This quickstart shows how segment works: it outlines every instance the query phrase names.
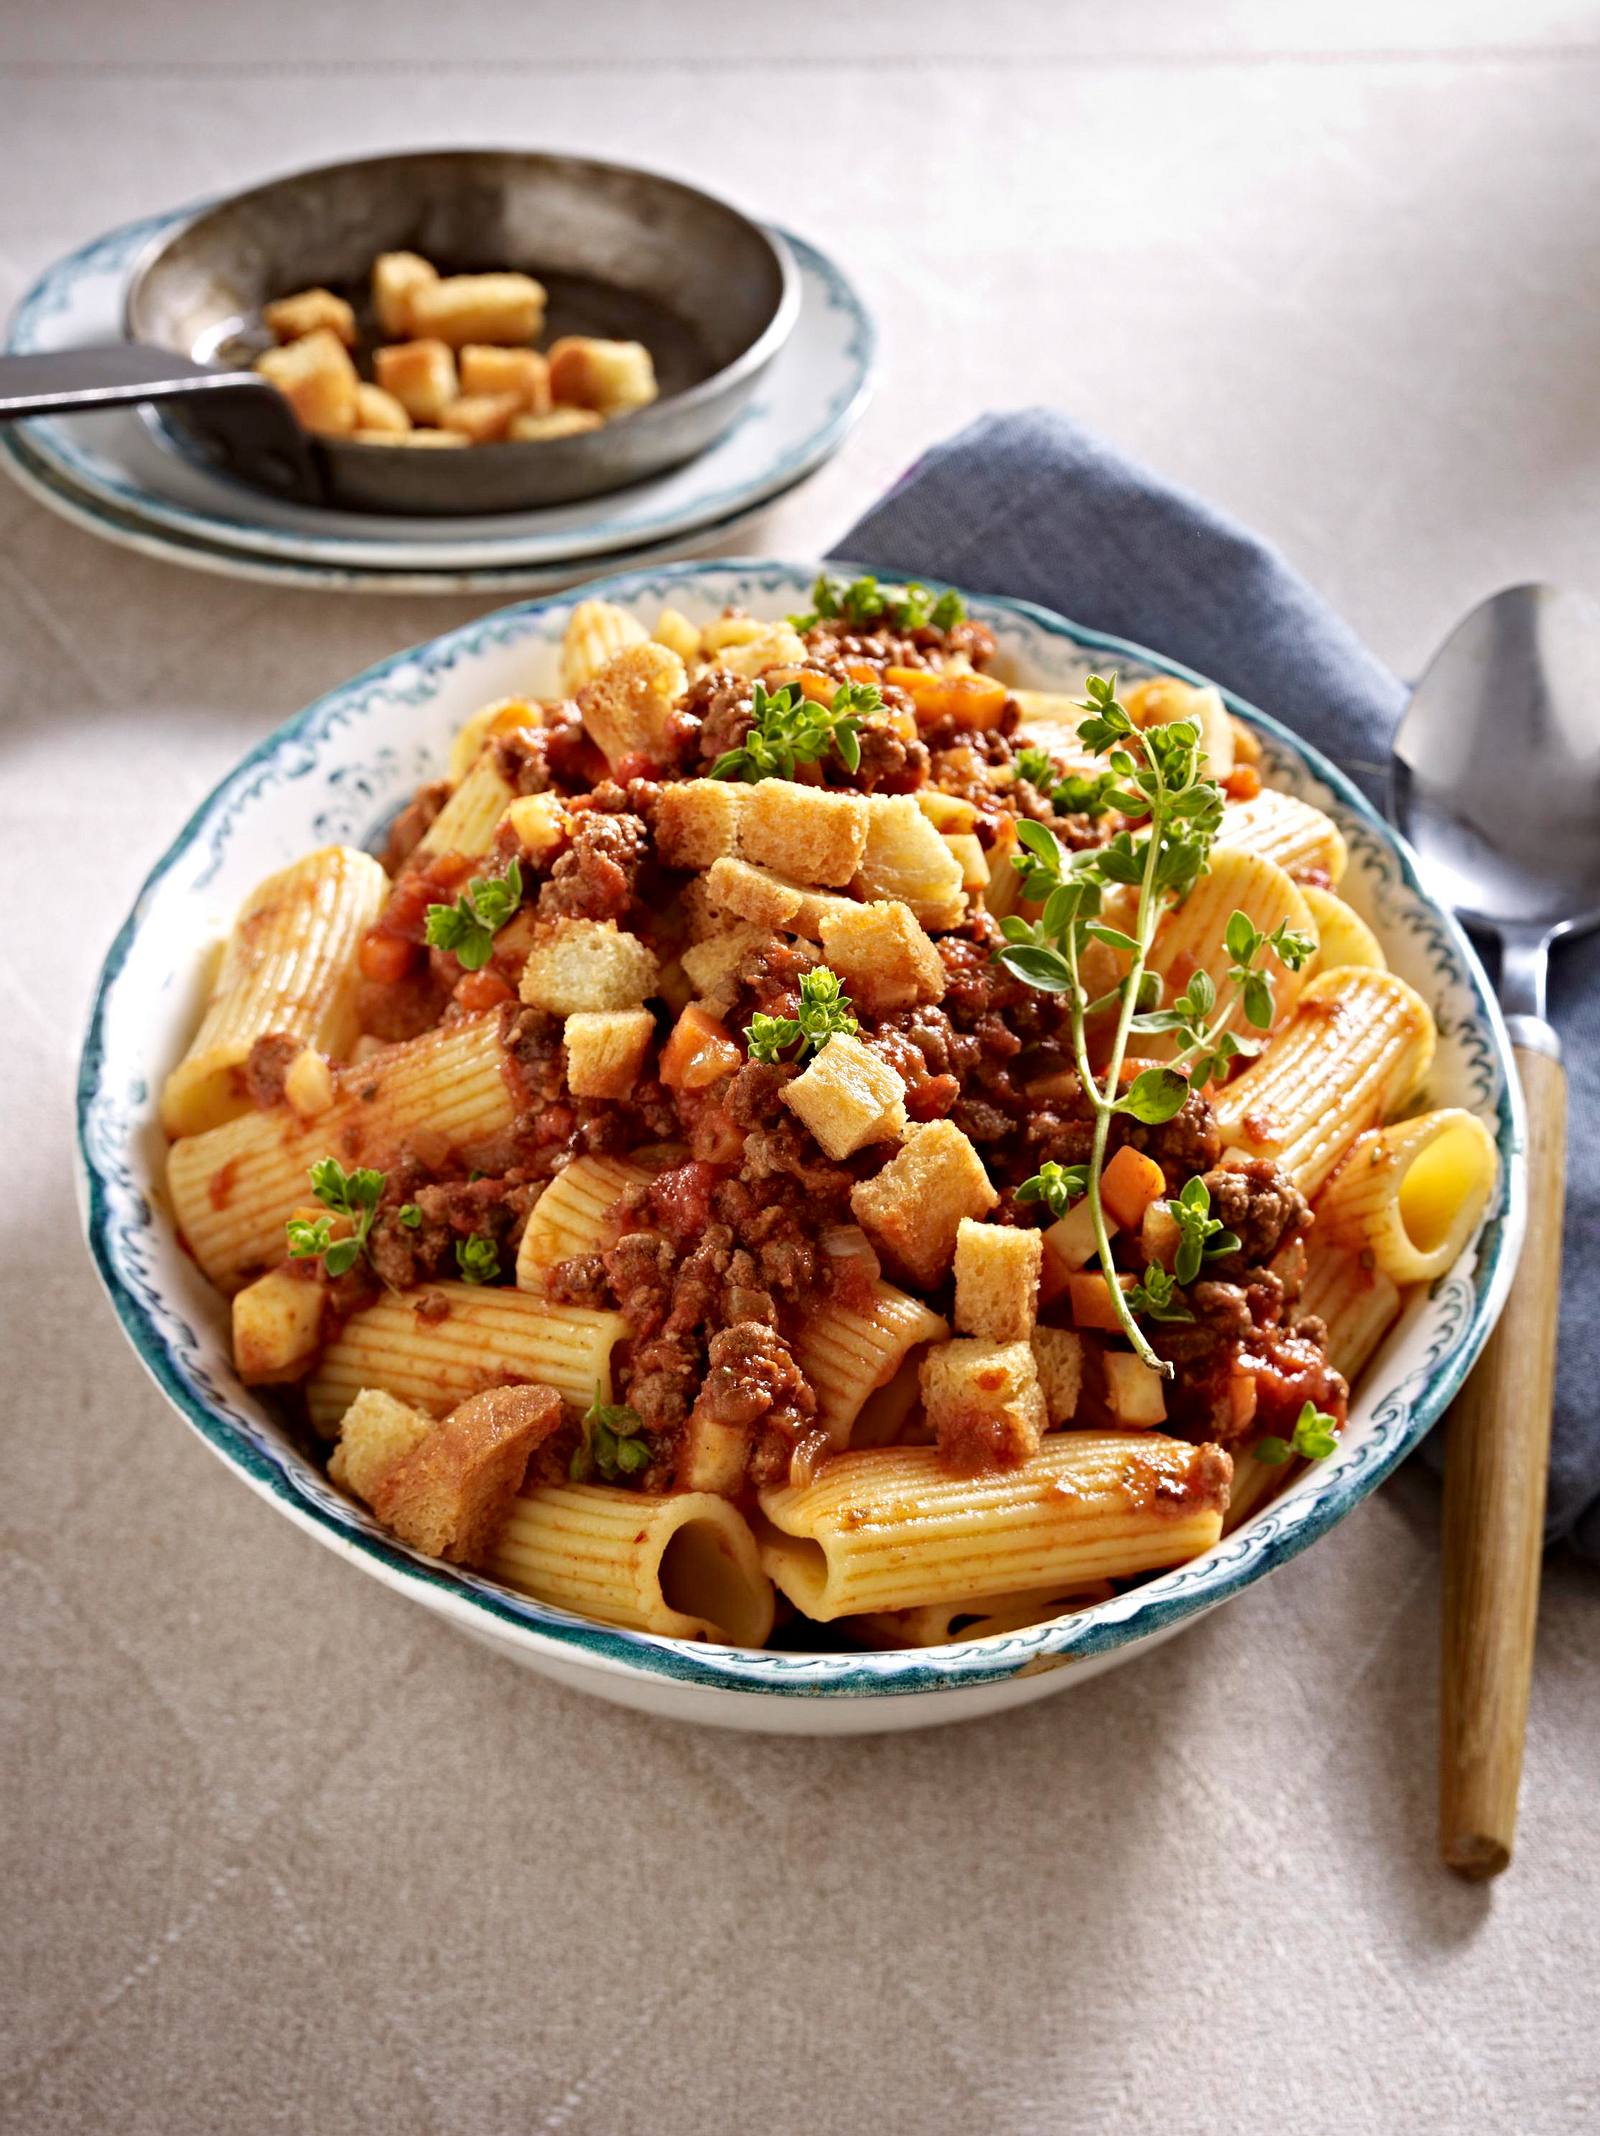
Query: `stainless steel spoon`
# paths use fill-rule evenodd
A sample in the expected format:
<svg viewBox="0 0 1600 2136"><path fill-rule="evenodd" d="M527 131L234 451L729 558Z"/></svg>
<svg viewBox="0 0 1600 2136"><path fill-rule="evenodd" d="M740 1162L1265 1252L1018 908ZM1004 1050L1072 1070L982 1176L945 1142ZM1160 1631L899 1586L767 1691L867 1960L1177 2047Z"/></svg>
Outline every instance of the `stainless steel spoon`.
<svg viewBox="0 0 1600 2136"><path fill-rule="evenodd" d="M1558 1318L1565 1163L1566 1085L1557 1036L1546 1020L1546 965L1553 940L1600 924L1600 603L1540 584L1505 588L1472 611L1440 648L1414 691L1393 745L1391 814L1416 849L1431 888L1469 923L1498 935L1502 952L1500 991L1528 1112L1528 1229L1517 1277L1500 1321L1450 1419L1444 1502L1440 1842L1445 1863L1469 1878L1494 1877L1511 1859L1534 1643Z"/></svg>

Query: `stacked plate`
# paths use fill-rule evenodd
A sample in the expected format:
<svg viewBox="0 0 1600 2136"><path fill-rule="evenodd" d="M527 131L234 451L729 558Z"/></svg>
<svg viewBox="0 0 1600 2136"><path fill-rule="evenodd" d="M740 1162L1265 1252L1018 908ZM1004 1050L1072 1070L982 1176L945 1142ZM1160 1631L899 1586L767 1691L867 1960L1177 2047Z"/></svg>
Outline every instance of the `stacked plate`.
<svg viewBox="0 0 1600 2136"><path fill-rule="evenodd" d="M292 504L249 491L170 449L158 428L135 409L0 425L0 461L20 485L61 516L114 543L198 569L268 582L372 592L512 592L552 590L592 572L601 557L610 571L643 565L724 541L745 518L800 483L837 449L863 411L872 383L876 337L870 317L849 281L825 254L785 231L802 280L802 304L794 331L733 428L696 460L669 473L584 502L492 516L414 519L341 512ZM40 354L119 341L128 280L143 251L194 211L183 210L117 228L52 265L25 295L14 316L7 345L15 353Z"/></svg>

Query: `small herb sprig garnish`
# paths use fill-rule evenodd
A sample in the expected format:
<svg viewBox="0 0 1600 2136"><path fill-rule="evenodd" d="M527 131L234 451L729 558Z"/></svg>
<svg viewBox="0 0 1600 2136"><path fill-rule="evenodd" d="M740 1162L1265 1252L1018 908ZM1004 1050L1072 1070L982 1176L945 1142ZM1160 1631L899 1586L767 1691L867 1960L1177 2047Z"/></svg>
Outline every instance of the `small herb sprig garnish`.
<svg viewBox="0 0 1600 2136"><path fill-rule="evenodd" d="M476 1233L455 1242L455 1256L460 1273L466 1284L483 1285L494 1282L500 1273L498 1247L491 1236Z"/></svg>
<svg viewBox="0 0 1600 2136"><path fill-rule="evenodd" d="M822 619L841 619L859 626L883 615L901 635L927 626L946 631L966 618L964 602L953 590L938 594L920 582L911 581L900 587L883 586L869 573L849 582L825 572L819 575L812 588L812 611L789 617L792 627L804 634Z"/></svg>
<svg viewBox="0 0 1600 2136"><path fill-rule="evenodd" d="M1071 1203L1081 1197L1087 1189L1089 1168L1085 1163L1064 1167L1053 1160L1047 1160L1037 1173L1022 1183L1016 1190L1016 1200L1023 1203L1037 1201L1043 1203L1057 1219L1065 1216Z"/></svg>
<svg viewBox="0 0 1600 2136"><path fill-rule="evenodd" d="M1336 1421L1332 1416L1318 1410L1312 1401L1307 1400L1302 1408L1289 1441L1270 1435L1258 1440L1251 1449L1256 1459L1269 1465L1281 1465L1295 1455L1313 1460L1324 1458L1334 1452L1338 1442Z"/></svg>
<svg viewBox="0 0 1600 2136"><path fill-rule="evenodd" d="M1179 1242L1174 1259L1174 1273L1178 1284L1189 1285L1199 1276L1204 1261L1239 1251L1242 1244L1238 1236L1210 1215L1210 1194L1203 1178L1195 1175L1188 1180L1177 1198L1166 1201L1166 1209L1178 1227Z"/></svg>
<svg viewBox="0 0 1600 2136"><path fill-rule="evenodd" d="M1153 1321L1164 1323L1193 1322L1194 1315L1179 1293L1177 1278L1158 1263L1152 1262L1147 1265L1143 1277L1125 1293L1130 1310Z"/></svg>
<svg viewBox="0 0 1600 2136"><path fill-rule="evenodd" d="M314 1197L335 1215L347 1219L354 1227L351 1235L335 1240L332 1236L332 1216L315 1219L291 1218L286 1225L289 1256L296 1259L321 1257L328 1277L338 1278L349 1272L366 1249L374 1217L386 1183L386 1173L362 1167L347 1173L336 1158L328 1156L311 1165L309 1176Z"/></svg>
<svg viewBox="0 0 1600 2136"><path fill-rule="evenodd" d="M798 1063L821 1051L835 1035L854 1035L860 1027L836 974L824 964L801 975L798 1014L794 1017L780 1017L757 1012L745 1031L750 1060L775 1063L798 1040L800 1050L792 1057Z"/></svg>
<svg viewBox="0 0 1600 2136"><path fill-rule="evenodd" d="M1061 774L1047 752L1035 746L1023 748L1014 761L1018 778L1027 780L1051 805L1057 815L1081 814L1096 819L1107 813L1114 804L1112 796L1118 784L1118 774L1111 770L1096 774Z"/></svg>
<svg viewBox="0 0 1600 2136"><path fill-rule="evenodd" d="M571 1480L582 1483L597 1473L607 1481L616 1482L620 1477L636 1475L650 1465L652 1454L639 1413L629 1406L606 1403L597 1384L594 1400L582 1420L582 1437L574 1449L568 1466Z"/></svg>
<svg viewBox="0 0 1600 2136"><path fill-rule="evenodd" d="M478 971L490 961L495 934L515 916L521 904L523 886L520 865L514 857L501 877L475 878L454 905L434 904L427 908L424 935L429 946L453 953L465 971Z"/></svg>
<svg viewBox="0 0 1600 2136"><path fill-rule="evenodd" d="M1236 910L1228 921L1224 941L1230 957L1226 993L1219 1011L1217 990L1207 971L1197 969L1170 1008L1150 1011L1135 1019L1134 1031L1176 1033L1179 1043L1177 1058L1197 1089L1225 1073L1232 1060L1259 1051L1261 1041L1241 1036L1228 1028L1235 1009L1242 1009L1246 1022L1261 1032L1270 1029L1275 1012L1271 977L1256 963L1263 949L1270 949L1287 969L1298 972L1316 950L1316 938L1282 923L1268 935L1256 928L1245 913Z"/></svg>
<svg viewBox="0 0 1600 2136"><path fill-rule="evenodd" d="M793 778L797 766L819 762L832 748L848 771L857 771L861 760L859 732L863 719L882 708L881 692L872 684L844 683L837 688L829 705L818 704L805 696L799 684L789 682L773 693L757 680L752 701L753 724L739 746L720 755L711 767L710 777L755 783L767 777Z"/></svg>

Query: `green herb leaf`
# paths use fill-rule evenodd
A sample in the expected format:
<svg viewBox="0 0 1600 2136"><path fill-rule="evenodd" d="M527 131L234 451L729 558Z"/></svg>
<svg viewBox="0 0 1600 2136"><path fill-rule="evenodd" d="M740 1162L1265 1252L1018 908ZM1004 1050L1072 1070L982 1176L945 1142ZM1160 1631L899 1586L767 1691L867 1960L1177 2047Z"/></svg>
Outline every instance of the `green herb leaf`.
<svg viewBox="0 0 1600 2136"><path fill-rule="evenodd" d="M1126 1113L1146 1124L1161 1124L1175 1116L1181 1109L1190 1092L1188 1078L1165 1066L1144 1070L1135 1078L1114 1110Z"/></svg>
<svg viewBox="0 0 1600 2136"><path fill-rule="evenodd" d="M1324 1459L1334 1452L1338 1442L1336 1421L1331 1415L1318 1411L1312 1401L1306 1400L1295 1425L1292 1443L1295 1451L1307 1459Z"/></svg>
<svg viewBox="0 0 1600 2136"><path fill-rule="evenodd" d="M460 1274L465 1282L475 1285L491 1284L500 1273L498 1247L491 1236L476 1233L455 1243L455 1256Z"/></svg>
<svg viewBox="0 0 1600 2136"><path fill-rule="evenodd" d="M836 974L823 964L801 975L798 1011L796 1017L778 1017L757 1011L745 1032L750 1058L774 1063L798 1040L797 1063L821 1051L835 1035L854 1035L860 1028Z"/></svg>
<svg viewBox="0 0 1600 2136"><path fill-rule="evenodd" d="M397 1211L399 1222L408 1229L418 1229L422 1221L422 1211L417 1203L406 1203Z"/></svg>
<svg viewBox="0 0 1600 2136"><path fill-rule="evenodd" d="M1022 1183L1015 1191L1018 1203L1043 1202L1056 1219L1063 1217L1072 1203L1081 1198L1087 1190L1089 1167L1083 1164L1064 1167L1053 1160L1043 1163L1039 1172Z"/></svg>
<svg viewBox="0 0 1600 2136"><path fill-rule="evenodd" d="M316 1161L308 1171L313 1194L325 1206L354 1225L352 1236L334 1241L330 1219L289 1219L286 1225L288 1252L292 1258L322 1257L326 1272L333 1278L347 1273L365 1251L374 1216L386 1183L386 1174L370 1168L359 1168L347 1173L337 1158L328 1156Z"/></svg>
<svg viewBox="0 0 1600 2136"><path fill-rule="evenodd" d="M620 1476L637 1474L648 1467L654 1456L639 1413L629 1406L605 1403L597 1384L594 1400L582 1420L582 1435L569 1463L569 1474L573 1481L587 1481L597 1473L607 1481L616 1482Z"/></svg>
<svg viewBox="0 0 1600 2136"><path fill-rule="evenodd" d="M363 1236L353 1236L335 1242L327 1246L323 1253L324 1267L330 1277L338 1278L349 1272L360 1257L365 1240Z"/></svg>
<svg viewBox="0 0 1600 2136"><path fill-rule="evenodd" d="M323 1255L329 1247L332 1226L326 1217L312 1222L302 1219L289 1219L286 1226L288 1252L292 1258L309 1258Z"/></svg>
<svg viewBox="0 0 1600 2136"><path fill-rule="evenodd" d="M513 857L502 877L473 879L454 905L430 904L425 917L425 938L429 946L453 953L465 971L481 970L492 956L494 935L514 917L521 904L523 885L519 862Z"/></svg>
<svg viewBox="0 0 1600 2136"><path fill-rule="evenodd" d="M771 693L760 680L753 686L752 725L740 746L720 755L711 767L710 777L756 783L767 777L792 778L799 765L819 762L833 748L848 770L858 769L860 761L859 730L863 719L882 709L881 692L872 684L844 683L836 689L830 705L820 705L807 698L799 683L790 683Z"/></svg>
<svg viewBox="0 0 1600 2136"><path fill-rule="evenodd" d="M1149 1263L1142 1279L1126 1294L1130 1310L1156 1322L1171 1323L1191 1322L1195 1316L1178 1294L1177 1282L1174 1276L1156 1263Z"/></svg>

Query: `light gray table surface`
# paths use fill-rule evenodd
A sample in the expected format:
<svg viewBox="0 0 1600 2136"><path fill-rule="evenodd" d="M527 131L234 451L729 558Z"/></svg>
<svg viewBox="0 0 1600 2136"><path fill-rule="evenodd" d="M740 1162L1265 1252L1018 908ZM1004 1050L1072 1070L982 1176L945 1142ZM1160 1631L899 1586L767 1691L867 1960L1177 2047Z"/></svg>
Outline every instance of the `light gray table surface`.
<svg viewBox="0 0 1600 2136"><path fill-rule="evenodd" d="M1152 1656L1001 1721L878 1741L760 1741L643 1720L543 1685L339 1565L228 1477L142 1380L95 1286L78 1236L69 1157L74 1056L97 962L144 871L191 806L262 731L366 663L475 612L463 599L367 601L209 580L100 546L0 483L0 999L7 1067L0 1515L5 1591L0 1821L0 2125L9 2131L613 2132L1587 2130L1600 2125L1595 1827L1600 1798L1600 1600L1593 1577L1558 1559L1547 1570L1518 1862L1495 1888L1465 1888L1433 1863L1439 1508L1427 1480L1407 1472L1305 1558ZM617 154L704 180L835 248L881 312L885 372L867 424L836 462L741 540L772 553L816 553L922 446L988 405L1052 401L1272 534L1402 672L1478 594L1529 574L1600 587L1600 16L1581 0L1049 5L426 5L206 8L197 0L63 0L0 12L0 300L8 306L46 262L111 223L307 160L404 144L511 140Z"/></svg>

